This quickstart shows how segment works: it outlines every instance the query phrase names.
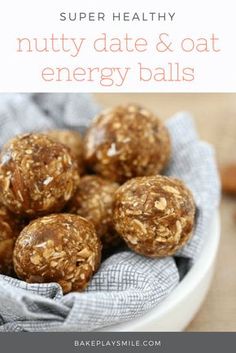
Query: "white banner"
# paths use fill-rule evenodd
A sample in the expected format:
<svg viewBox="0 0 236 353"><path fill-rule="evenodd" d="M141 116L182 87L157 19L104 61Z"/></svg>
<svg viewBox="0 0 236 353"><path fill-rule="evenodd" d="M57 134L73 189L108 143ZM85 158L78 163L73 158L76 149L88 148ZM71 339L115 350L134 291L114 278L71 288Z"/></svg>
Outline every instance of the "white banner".
<svg viewBox="0 0 236 353"><path fill-rule="evenodd" d="M9 0L1 5L1 20L0 43L1 49L0 92L38 92L42 91L53 92L236 92L236 53L234 1L227 0L215 2L199 0L195 1L183 0L138 1L120 0L116 2L107 0L93 1L59 0L55 1Z"/></svg>

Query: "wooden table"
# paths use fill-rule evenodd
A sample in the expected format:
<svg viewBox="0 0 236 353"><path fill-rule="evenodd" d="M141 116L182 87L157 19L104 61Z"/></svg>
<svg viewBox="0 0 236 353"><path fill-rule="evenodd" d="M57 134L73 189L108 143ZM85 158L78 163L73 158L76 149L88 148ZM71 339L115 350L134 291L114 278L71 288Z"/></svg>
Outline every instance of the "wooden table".
<svg viewBox="0 0 236 353"><path fill-rule="evenodd" d="M107 107L118 104L132 102L142 104L156 112L163 120L178 111L184 110L190 111L195 117L197 128L201 137L215 146L217 158L219 165L236 160L236 94L143 94L95 94L97 100L102 106ZM236 216L234 219L234 214L236 214L236 199L223 196L221 207L222 231L221 242L217 261L215 274L212 285L207 297L200 310L188 327L186 331L236 331Z"/></svg>

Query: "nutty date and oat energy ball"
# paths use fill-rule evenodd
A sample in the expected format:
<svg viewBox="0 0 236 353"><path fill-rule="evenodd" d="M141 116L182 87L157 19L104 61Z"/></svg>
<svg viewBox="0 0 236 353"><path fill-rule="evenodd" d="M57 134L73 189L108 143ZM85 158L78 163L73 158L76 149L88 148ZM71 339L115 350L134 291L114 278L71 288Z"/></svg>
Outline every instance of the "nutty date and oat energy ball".
<svg viewBox="0 0 236 353"><path fill-rule="evenodd" d="M85 289L89 282L93 274L98 268L100 264L101 252L101 246L99 238L96 233L93 224L87 220L79 216L70 214L55 214L36 219L31 222L28 226L24 228L17 240L14 251L14 268L17 275L22 279L30 283L41 283L56 282L60 284L65 294L71 291L81 291Z"/></svg>
<svg viewBox="0 0 236 353"><path fill-rule="evenodd" d="M73 195L78 185L79 180L79 176L77 164L72 157L67 147L50 139L46 135L40 134L26 134L14 138L7 143L3 148L0 155L0 201L14 213L33 217L59 211Z"/></svg>
<svg viewBox="0 0 236 353"><path fill-rule="evenodd" d="M159 257L172 255L188 241L191 235L194 224L195 207L192 194L184 184L184 183L176 179L158 175L160 176L139 177L129 180L118 189L115 195L114 212L114 224L117 231L124 239L129 247L140 254L152 257Z"/></svg>
<svg viewBox="0 0 236 353"><path fill-rule="evenodd" d="M13 252L15 241L21 230L24 226L24 222L13 214L4 206L0 204L0 273L2 274L11 275L13 271Z"/></svg>
<svg viewBox="0 0 236 353"><path fill-rule="evenodd" d="M46 135L52 139L63 144L69 148L71 152L73 157L77 160L79 172L80 175L84 174L84 170L83 149L83 145L82 138L81 134L77 131L72 130L60 129L56 130L50 130L45 132Z"/></svg>
<svg viewBox="0 0 236 353"><path fill-rule="evenodd" d="M133 177L139 176L154 175L162 171L169 159L171 150L170 138L168 131L161 121L153 114L147 110L135 105L128 105L126 106L121 106L102 112L93 122L91 126L87 131L84 142L84 153L85 161L90 168L98 174L108 179L121 183Z"/></svg>
<svg viewBox="0 0 236 353"><path fill-rule="evenodd" d="M65 210L70 213L74 213L86 218L93 223L98 234L104 246L112 247L120 244L121 238L115 231L113 226L112 217L114 193L118 189L119 185L117 183L106 180L94 175L86 175L81 178L77 191L69 202Z"/></svg>

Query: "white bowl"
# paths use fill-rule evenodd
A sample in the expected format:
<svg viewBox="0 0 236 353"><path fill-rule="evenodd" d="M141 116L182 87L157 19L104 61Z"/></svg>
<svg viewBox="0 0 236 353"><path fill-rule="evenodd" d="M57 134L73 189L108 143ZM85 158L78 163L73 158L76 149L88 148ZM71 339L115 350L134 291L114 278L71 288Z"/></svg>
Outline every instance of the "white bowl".
<svg viewBox="0 0 236 353"><path fill-rule="evenodd" d="M220 236L220 219L219 214L217 211L209 227L209 231L204 241L204 245L195 264L184 278L168 297L156 307L141 317L129 321L124 323L103 328L101 331L148 331L146 332L155 331L182 331L190 322L200 307L209 289L212 277L214 271L215 261L219 244Z"/></svg>

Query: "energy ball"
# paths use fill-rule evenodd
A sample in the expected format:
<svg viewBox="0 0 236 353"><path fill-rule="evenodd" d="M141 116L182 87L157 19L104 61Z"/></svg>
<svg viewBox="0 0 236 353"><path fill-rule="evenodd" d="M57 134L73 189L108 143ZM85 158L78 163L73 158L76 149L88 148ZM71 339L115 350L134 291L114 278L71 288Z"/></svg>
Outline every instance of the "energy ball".
<svg viewBox="0 0 236 353"><path fill-rule="evenodd" d="M86 175L81 178L80 183L76 192L66 208L66 211L70 213L74 213L86 218L94 224L97 233L101 239L104 246L112 247L120 244L121 238L115 231L113 226L112 217L114 193L118 189L119 185L117 183L106 180L94 175Z"/></svg>
<svg viewBox="0 0 236 353"><path fill-rule="evenodd" d="M121 106L102 112L93 122L91 126L87 131L84 142L84 153L85 161L88 167L105 178L122 183L133 177L153 175L160 173L166 165L169 160L171 149L170 139L168 131L161 121L157 117L147 110L135 105L129 105L125 106Z"/></svg>
<svg viewBox="0 0 236 353"><path fill-rule="evenodd" d="M129 247L139 254L151 257L160 257L172 255L188 241L191 235L194 224L195 207L192 194L184 184L184 183L176 179L162 176L150 176L148 177L140 177L129 180L118 189L115 195L114 208L114 224L117 231L124 239Z"/></svg>
<svg viewBox="0 0 236 353"><path fill-rule="evenodd" d="M14 246L16 239L24 225L24 222L13 214L4 206L0 205L0 274L11 275L13 272L13 252Z"/></svg>
<svg viewBox="0 0 236 353"><path fill-rule="evenodd" d="M92 223L79 216L70 214L53 214L33 221L26 227L22 231L16 242L13 259L15 272L22 279L30 283L41 283L56 282L60 284L65 294L71 291L81 291L85 289L89 282L93 274L98 268L100 264L101 252L101 245Z"/></svg>
<svg viewBox="0 0 236 353"><path fill-rule="evenodd" d="M40 134L26 134L14 138L7 143L3 148L0 155L0 201L14 213L34 217L60 211L66 203L73 195L78 185L79 179L77 164L72 157L67 147L50 139L46 135Z"/></svg>
<svg viewBox="0 0 236 353"><path fill-rule="evenodd" d="M77 131L67 130L52 130L45 132L45 134L52 139L63 144L69 148L73 157L77 160L79 172L80 175L84 174L84 170L83 149L83 145L82 138L81 134Z"/></svg>

